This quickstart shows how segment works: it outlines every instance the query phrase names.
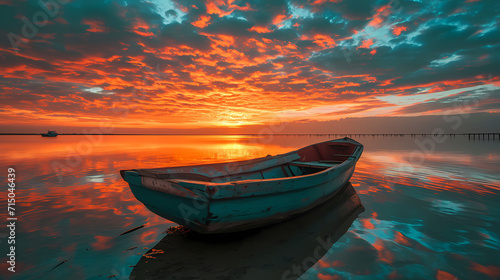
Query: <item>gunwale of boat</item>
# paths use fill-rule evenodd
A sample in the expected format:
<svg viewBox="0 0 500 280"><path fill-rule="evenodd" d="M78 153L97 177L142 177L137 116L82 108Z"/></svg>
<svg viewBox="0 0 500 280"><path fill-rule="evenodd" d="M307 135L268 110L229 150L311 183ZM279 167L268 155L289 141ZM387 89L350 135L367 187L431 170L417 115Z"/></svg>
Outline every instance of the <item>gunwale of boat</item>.
<svg viewBox="0 0 500 280"><path fill-rule="evenodd" d="M239 180L224 182L213 182L203 181L184 179L165 179L174 182L183 182L195 184L202 184L207 186L226 185L231 185L248 183L253 182L265 182L278 181L291 180L300 178L316 176L322 173L329 172L332 168L336 168L348 162L346 159L345 161L337 165L332 166L328 168L312 173L287 177L282 177L262 179L251 179ZM267 169L272 169L271 167Z"/></svg>
<svg viewBox="0 0 500 280"><path fill-rule="evenodd" d="M172 167L165 167L149 169L125 170L121 170L124 172L130 171L135 173L139 176L166 180L175 183L188 183L193 187L194 185L211 186L223 186L245 184L245 183L262 182L285 181L317 176L342 166L352 161L352 160L357 161L361 155L363 148L362 144L348 137L339 139L330 140L310 145L294 151L278 155L251 159L236 161L232 161L208 164L202 164L182 166ZM286 156L297 155L299 151L323 144L327 144L328 143L342 145L348 144L354 147L354 148L350 155L341 155L347 158L323 169L311 173L289 176L285 176L270 178L262 178L235 180L224 182L214 182L213 179L233 176L241 174L246 174L256 173L288 165L294 162L295 160L283 163L280 163L263 168L251 171L245 171L232 174L227 174L213 177L205 176L209 181L186 178L162 178L144 174L140 171L151 170L174 169L188 168L224 166L232 164L236 166L243 163L249 164L256 163L263 163L274 159L285 158ZM164 175L171 174L183 174L181 173L171 172L173 173L164 173ZM194 172L188 174L204 176ZM304 163L316 162L314 161L302 161ZM124 173L122 173L122 177L124 177Z"/></svg>

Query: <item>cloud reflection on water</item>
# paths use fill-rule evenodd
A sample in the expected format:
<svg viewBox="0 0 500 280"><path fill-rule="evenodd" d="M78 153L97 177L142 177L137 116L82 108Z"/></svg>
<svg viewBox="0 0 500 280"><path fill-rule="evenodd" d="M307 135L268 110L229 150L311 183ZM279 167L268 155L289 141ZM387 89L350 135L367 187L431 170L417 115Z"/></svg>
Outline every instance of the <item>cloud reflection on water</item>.
<svg viewBox="0 0 500 280"><path fill-rule="evenodd" d="M93 146L91 153L82 157L81 164L64 173L60 182L52 167L54 161L64 163L69 150L75 150L78 143L85 140L84 136L61 136L49 141L36 136L1 136L3 156L0 160L3 170L10 166L16 168L19 226L18 233L19 271L13 279L30 279L47 271L65 259L71 260L51 272L50 277L68 277L100 279L98 275L109 276L112 270L128 274L144 253L166 235L162 232L174 224L154 215L135 199L117 172L122 169L183 165L245 159L287 152L309 144L330 139L326 137L294 137L276 136L269 142L246 136L105 136L100 144ZM440 279L455 276L459 278L479 279L500 277L500 263L495 259L500 246L500 210L498 206L500 191L498 168L500 164L500 150L497 142L474 142L459 138L452 139L427 156L422 164L413 164L408 169L408 155L416 148L411 138L362 137L357 139L366 146L351 182L367 209L330 251L307 272L304 279L359 279L376 277L382 279L413 278ZM145 224L144 228L118 238L118 233ZM1 200L0 207L4 207L7 201ZM133 246L138 246L135 250L125 251ZM2 265L2 275L7 271Z"/></svg>

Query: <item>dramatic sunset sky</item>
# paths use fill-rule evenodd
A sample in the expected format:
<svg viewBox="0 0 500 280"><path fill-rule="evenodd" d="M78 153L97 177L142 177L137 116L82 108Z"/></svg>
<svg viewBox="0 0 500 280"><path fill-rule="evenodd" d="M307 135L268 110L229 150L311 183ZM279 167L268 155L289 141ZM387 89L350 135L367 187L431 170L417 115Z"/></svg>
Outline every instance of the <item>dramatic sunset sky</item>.
<svg viewBox="0 0 500 280"><path fill-rule="evenodd" d="M385 131L425 124L423 130L432 128L436 115L457 114L463 120L442 123L460 131L483 125L482 130L498 127L500 112L499 68L500 62L500 0L425 1L267 0L246 2L231 0L188 1L174 0L127 1L79 0L0 0L0 69L0 132L42 132L48 129L78 133L104 122L115 128L114 132L256 132L263 127L270 127L278 132L301 132L303 127L315 127L314 132L340 132L350 126L368 129L386 122ZM289 130L271 125L286 121ZM399 125L390 128L396 118Z"/></svg>

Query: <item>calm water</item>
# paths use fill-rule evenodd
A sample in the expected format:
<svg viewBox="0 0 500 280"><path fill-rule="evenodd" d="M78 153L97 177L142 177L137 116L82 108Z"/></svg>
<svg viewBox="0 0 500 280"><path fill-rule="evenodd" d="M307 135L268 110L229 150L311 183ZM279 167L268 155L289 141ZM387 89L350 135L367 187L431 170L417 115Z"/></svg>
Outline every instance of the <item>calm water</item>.
<svg viewBox="0 0 500 280"><path fill-rule="evenodd" d="M165 229L175 225L151 213L133 197L126 184L119 176L120 169L186 165L252 158L291 151L306 145L330 139L326 136L279 136L263 138L247 136L60 136L56 138L43 138L39 136L0 136L0 180L7 185L7 169L12 166L16 171L16 215L18 219L16 230L16 273L7 272L7 231L5 225L0 232L2 262L0 276L15 279L101 279L126 279L144 254L166 236ZM458 136L439 143L429 138L393 137L361 137L356 139L365 145L365 151L351 180L366 210L356 219L347 232L329 250L327 254L304 274L300 279L456 279L500 279L500 203L500 141L472 141ZM3 191L4 197L0 201L2 223L7 224L7 192ZM118 234L141 225L145 227L124 235Z"/></svg>

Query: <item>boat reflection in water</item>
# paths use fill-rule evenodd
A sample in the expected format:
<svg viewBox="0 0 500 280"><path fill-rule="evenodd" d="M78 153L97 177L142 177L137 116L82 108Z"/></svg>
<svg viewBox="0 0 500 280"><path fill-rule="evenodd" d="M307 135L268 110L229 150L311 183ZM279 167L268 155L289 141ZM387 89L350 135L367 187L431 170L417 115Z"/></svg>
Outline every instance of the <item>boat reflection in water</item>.
<svg viewBox="0 0 500 280"><path fill-rule="evenodd" d="M349 182L330 200L318 207L294 219L281 223L245 232L237 233L203 235L186 229L186 232L171 231L152 249L141 258L130 275L131 279L297 279L319 260L348 229L364 208L355 190Z"/></svg>

